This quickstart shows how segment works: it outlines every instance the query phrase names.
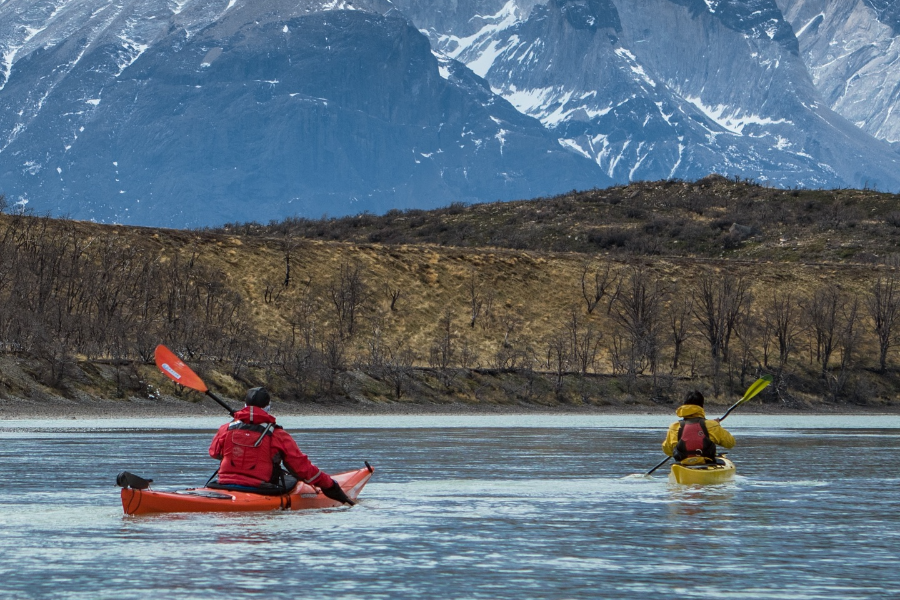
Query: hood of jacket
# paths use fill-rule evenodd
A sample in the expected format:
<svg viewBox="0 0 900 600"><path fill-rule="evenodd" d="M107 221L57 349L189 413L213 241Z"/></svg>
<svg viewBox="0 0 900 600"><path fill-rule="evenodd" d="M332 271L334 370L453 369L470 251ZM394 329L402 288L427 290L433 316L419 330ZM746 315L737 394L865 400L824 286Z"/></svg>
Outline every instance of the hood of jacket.
<svg viewBox="0 0 900 600"><path fill-rule="evenodd" d="M684 419L699 418L706 418L704 408L696 405L686 404L679 407L676 411L677 416Z"/></svg>
<svg viewBox="0 0 900 600"><path fill-rule="evenodd" d="M234 418L245 423L254 424L275 423L275 417L266 412L263 408L251 406L246 406L235 413Z"/></svg>

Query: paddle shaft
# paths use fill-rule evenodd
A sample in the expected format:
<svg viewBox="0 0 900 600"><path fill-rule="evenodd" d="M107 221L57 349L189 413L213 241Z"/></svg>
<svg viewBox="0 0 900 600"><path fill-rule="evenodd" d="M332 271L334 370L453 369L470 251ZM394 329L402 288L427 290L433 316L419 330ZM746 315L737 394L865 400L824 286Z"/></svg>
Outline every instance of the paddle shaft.
<svg viewBox="0 0 900 600"><path fill-rule="evenodd" d="M233 418L236 412L221 399L208 390L204 393L211 398L228 411Z"/></svg>
<svg viewBox="0 0 900 600"><path fill-rule="evenodd" d="M718 420L720 422L726 418L734 409L745 401L743 398L737 402L730 407Z"/></svg>
<svg viewBox="0 0 900 600"><path fill-rule="evenodd" d="M650 475L665 464L672 458L671 456L667 456L664 460L659 463L645 474L645 476L649 476Z"/></svg>

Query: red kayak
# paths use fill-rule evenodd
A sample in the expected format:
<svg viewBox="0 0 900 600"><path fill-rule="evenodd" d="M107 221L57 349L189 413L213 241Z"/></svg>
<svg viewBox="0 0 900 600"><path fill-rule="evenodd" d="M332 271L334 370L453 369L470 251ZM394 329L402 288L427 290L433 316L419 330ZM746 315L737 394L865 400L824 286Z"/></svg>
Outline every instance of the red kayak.
<svg viewBox="0 0 900 600"><path fill-rule="evenodd" d="M325 496L318 488L299 482L289 493L280 495L265 495L249 492L234 491L204 487L170 492L155 491L147 487L122 487L121 496L124 512L128 515L185 512L238 512L284 510L298 510L339 507L343 504ZM339 484L349 498L355 501L375 470L367 463L365 468L331 476Z"/></svg>

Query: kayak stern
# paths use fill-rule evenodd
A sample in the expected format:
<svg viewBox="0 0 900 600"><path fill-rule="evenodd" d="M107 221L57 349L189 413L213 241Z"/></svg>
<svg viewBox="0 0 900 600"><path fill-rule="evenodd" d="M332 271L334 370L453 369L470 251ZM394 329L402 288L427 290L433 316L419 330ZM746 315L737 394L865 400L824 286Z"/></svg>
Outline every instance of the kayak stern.
<svg viewBox="0 0 900 600"><path fill-rule="evenodd" d="M736 468L733 462L726 458L720 456L719 460L725 464L715 464L691 466L684 466L680 464L673 464L670 471L669 480L671 483L675 483L683 485L700 485L719 484L732 480L735 476L736 472Z"/></svg>

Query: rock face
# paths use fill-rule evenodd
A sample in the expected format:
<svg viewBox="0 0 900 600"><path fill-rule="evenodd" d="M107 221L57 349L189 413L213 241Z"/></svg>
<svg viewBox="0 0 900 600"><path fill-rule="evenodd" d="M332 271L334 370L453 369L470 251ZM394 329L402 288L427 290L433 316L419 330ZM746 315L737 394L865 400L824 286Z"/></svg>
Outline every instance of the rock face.
<svg viewBox="0 0 900 600"><path fill-rule="evenodd" d="M440 11L430 18L414 0L398 0L401 7L423 22L436 48L461 61L488 80L492 88L523 112L537 118L574 150L597 162L615 181L666 178L696 178L712 172L748 177L780 186L871 186L895 191L900 183L899 163L887 144L877 142L828 108L809 76L792 29L773 0L549 0L545 3L488 0L457 5L455 22ZM492 16L474 19L467 12Z"/></svg>
<svg viewBox="0 0 900 600"><path fill-rule="evenodd" d="M0 191L12 202L38 212L125 223L187 227L300 215L315 216L532 197L644 179L699 178L713 172L784 186L900 188L900 158L886 141L900 111L892 116L888 90L878 100L884 124L876 127L877 110L849 117L850 106L864 105L836 90L852 90L850 77L827 93L825 57L820 71L806 69L818 40L796 27L814 7L812 0L599 0L361 0L352 4L338 0L130 0L0 0ZM898 28L896 1L854 0L855 8L881 36ZM841 13L836 1L819 0L826 14L818 30L839 37ZM881 82L895 76L884 63ZM833 112L832 105L861 127Z"/></svg>
<svg viewBox="0 0 900 600"><path fill-rule="evenodd" d="M24 197L34 209L105 221L185 227L246 220L266 221L295 214L312 216L386 210L393 207L435 207L453 202L525 198L611 183L594 163L565 149L537 120L519 113L460 63L434 57L427 39L403 17L348 10L296 14L265 2L215 11L184 22L160 8L155 19L150 4L137 16L118 15L116 21L150 23L153 27L130 32L105 22L106 30L88 40L79 33L41 31L50 41L26 50L7 71L0 94L0 188L13 200Z"/></svg>
<svg viewBox="0 0 900 600"><path fill-rule="evenodd" d="M831 108L874 137L890 142L900 152L900 2L893 0L777 0L799 39L801 53L816 86Z"/></svg>

